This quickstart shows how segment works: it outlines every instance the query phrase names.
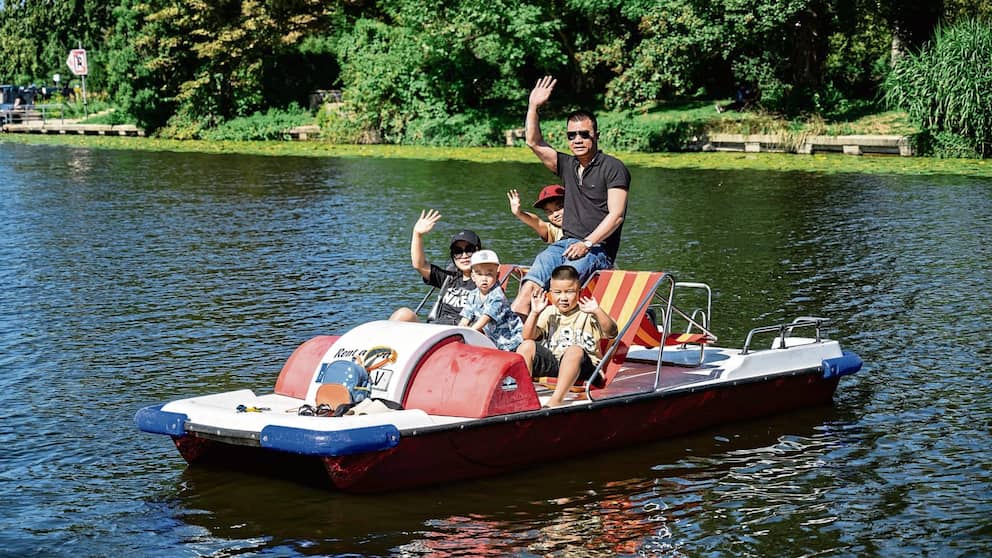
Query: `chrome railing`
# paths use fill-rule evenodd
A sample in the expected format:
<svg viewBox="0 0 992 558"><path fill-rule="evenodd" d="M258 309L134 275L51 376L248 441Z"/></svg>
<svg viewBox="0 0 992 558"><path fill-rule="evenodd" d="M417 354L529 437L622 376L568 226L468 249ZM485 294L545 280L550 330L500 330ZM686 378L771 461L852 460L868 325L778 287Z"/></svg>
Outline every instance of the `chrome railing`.
<svg viewBox="0 0 992 558"><path fill-rule="evenodd" d="M645 297L635 309L630 318L621 328L605 353L585 386L585 394L588 400L593 401L592 390L595 379L601 376L605 377L605 369L611 361L623 338L629 329L633 327L640 327L641 318L651 304L655 296L659 296L658 291L666 280L669 284L668 294L663 315L662 338L659 348L658 365L654 382L655 391L660 383L660 378L662 355L664 348L664 341L667 337L670 330L670 317L674 308L672 304L676 282L670 274L663 273L652 287L652 296Z"/></svg>
<svg viewBox="0 0 992 558"><path fill-rule="evenodd" d="M779 349L783 349L787 348L785 340L787 336L791 336L793 329L798 328L811 327L815 328L815 343L821 342L821 327L829 321L827 318L808 316L802 316L794 319L793 322L754 328L748 333L742 350L739 354L744 355L748 354L751 341L755 334L773 332L778 332L777 338L779 341Z"/></svg>

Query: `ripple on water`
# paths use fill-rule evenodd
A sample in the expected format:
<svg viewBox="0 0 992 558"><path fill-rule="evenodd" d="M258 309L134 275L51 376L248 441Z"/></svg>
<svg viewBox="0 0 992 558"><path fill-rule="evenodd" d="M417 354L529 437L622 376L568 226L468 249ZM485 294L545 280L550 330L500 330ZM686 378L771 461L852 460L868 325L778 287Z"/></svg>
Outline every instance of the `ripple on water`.
<svg viewBox="0 0 992 558"><path fill-rule="evenodd" d="M805 314L833 318L826 332L865 358L863 372L842 380L835 406L719 428L638 448L538 467L518 474L379 497L336 495L314 475L273 479L246 472L186 468L169 440L135 432L132 415L144 404L227 389L270 389L282 363L299 343L314 335L339 331L418 300L425 290L409 267L408 232L420 209L436 206L446 217L426 241L429 258L442 262L449 234L470 225L507 261L529 261L540 244L507 213L505 189L537 187L548 179L540 165L245 157L4 146L0 162L0 395L3 405L0 541L11 554L133 555L340 554L424 556L507 555L779 556L784 555L983 555L992 542L991 517L989 347L992 193L987 182L961 178L637 170L620 263L628 268L672 270L680 280L707 281L714 287L714 323L722 342L740 343L751 328Z"/></svg>

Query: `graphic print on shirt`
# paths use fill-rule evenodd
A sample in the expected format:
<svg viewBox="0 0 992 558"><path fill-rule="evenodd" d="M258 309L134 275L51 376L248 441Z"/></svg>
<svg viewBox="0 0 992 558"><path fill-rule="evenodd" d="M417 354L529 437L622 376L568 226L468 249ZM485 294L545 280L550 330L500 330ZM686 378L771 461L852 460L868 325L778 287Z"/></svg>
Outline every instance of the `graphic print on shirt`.
<svg viewBox="0 0 992 558"><path fill-rule="evenodd" d="M552 316L548 322L548 333L545 337L545 344L556 356L560 356L569 347L573 345L580 345L585 351L595 354L597 349L597 342L596 338L587 326L589 318L587 313L584 320L572 320L572 324L561 326L561 316Z"/></svg>
<svg viewBox="0 0 992 558"><path fill-rule="evenodd" d="M452 284L444 293L442 300L443 304L449 305L450 307L459 308L459 309L465 307L469 294L473 291Z"/></svg>

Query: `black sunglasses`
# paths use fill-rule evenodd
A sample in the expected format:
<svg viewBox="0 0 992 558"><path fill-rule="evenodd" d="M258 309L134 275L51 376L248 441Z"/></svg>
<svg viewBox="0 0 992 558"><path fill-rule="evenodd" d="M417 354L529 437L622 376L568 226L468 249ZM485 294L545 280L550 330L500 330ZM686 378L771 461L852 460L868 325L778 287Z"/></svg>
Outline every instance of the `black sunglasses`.
<svg viewBox="0 0 992 558"><path fill-rule="evenodd" d="M330 416L333 410L331 408L329 404L323 403L315 407L308 404L305 404L298 409L298 415L303 416L318 416L323 417Z"/></svg>
<svg viewBox="0 0 992 558"><path fill-rule="evenodd" d="M477 251L477 247L473 247L469 247L459 248L451 248L451 257L457 257L466 254L470 255L475 253Z"/></svg>
<svg viewBox="0 0 992 558"><path fill-rule="evenodd" d="M567 139L571 141L575 139L577 135L584 139L590 139L592 135L592 132L585 130L580 130L576 131L566 131Z"/></svg>

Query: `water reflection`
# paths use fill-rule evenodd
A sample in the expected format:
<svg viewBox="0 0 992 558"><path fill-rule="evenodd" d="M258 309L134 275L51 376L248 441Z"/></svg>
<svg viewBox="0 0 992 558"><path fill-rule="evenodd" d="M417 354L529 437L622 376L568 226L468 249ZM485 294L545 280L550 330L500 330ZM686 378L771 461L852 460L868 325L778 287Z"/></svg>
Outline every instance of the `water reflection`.
<svg viewBox="0 0 992 558"><path fill-rule="evenodd" d="M356 551L369 555L440 556L495 556L526 552L541 555L679 555L685 539L704 535L712 518L730 514L760 530L760 525L808 506L820 493L800 491L796 479L830 466L832 449L840 442L825 425L840 418L835 408L821 407L781 418L758 421L615 453L542 466L526 472L453 485L374 496L350 495L315 489L320 472L295 469L292 478L271 478L263 482L252 474L197 467L186 469L176 490L181 500L178 530L187 531L182 525L197 526L199 545L211 540L216 551L247 540L265 539L264 547L286 547L305 554L338 553ZM808 513L819 516L816 506Z"/></svg>

